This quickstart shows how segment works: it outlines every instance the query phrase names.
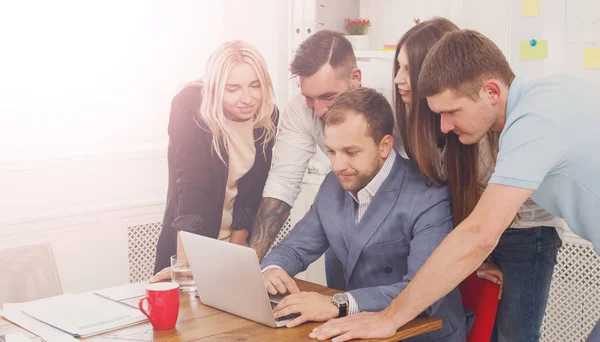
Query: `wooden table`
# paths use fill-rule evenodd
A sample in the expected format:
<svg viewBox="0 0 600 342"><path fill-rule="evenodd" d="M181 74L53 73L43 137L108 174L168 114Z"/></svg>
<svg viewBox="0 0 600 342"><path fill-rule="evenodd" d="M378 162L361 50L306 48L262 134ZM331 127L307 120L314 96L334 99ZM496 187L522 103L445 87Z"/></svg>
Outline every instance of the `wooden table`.
<svg viewBox="0 0 600 342"><path fill-rule="evenodd" d="M121 329L108 334L82 339L84 341L104 341L143 342L166 341L170 342L187 341L258 341L262 342L271 341L317 341L307 337L311 330L323 323L306 323L294 328L271 328L221 311L204 305L195 296L182 295L177 325L174 329L163 331L154 331L150 323L148 322ZM434 318L417 318L403 327L391 338L376 341L396 341L439 329L442 327L442 321ZM42 342L41 338L4 319L0 319L0 335L19 332L24 334L33 341ZM313 291L332 296L337 291L312 283L296 279L297 284L302 291ZM137 299L131 302L137 306Z"/></svg>

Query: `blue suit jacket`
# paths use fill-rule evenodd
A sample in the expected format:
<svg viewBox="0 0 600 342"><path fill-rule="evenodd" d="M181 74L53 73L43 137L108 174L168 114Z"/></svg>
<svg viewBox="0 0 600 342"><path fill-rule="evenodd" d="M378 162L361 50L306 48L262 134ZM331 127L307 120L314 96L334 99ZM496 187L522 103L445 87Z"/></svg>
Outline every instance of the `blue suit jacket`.
<svg viewBox="0 0 600 342"><path fill-rule="evenodd" d="M359 223L355 224L355 202L348 192L343 190L336 176L332 172L325 178L310 209L282 242L275 246L264 259L261 266L278 265L292 276L304 270L331 246L342 265L347 289L357 302L362 311L381 311L402 291L425 261L453 227L448 188L436 186L427 187L413 163L397 155L392 170L374 197ZM465 317L458 288L454 290L427 309L423 314L443 319L443 328L408 340L413 341L466 341Z"/></svg>

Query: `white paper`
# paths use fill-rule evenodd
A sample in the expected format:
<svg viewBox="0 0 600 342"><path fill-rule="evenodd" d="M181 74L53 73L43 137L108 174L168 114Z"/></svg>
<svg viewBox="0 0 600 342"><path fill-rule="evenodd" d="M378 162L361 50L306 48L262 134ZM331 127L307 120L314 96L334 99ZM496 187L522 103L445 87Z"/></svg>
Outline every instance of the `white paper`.
<svg viewBox="0 0 600 342"><path fill-rule="evenodd" d="M79 341L70 335L58 330L24 314L21 310L22 303L4 303L3 310L3 316L8 320L37 335L48 342L76 342Z"/></svg>
<svg viewBox="0 0 600 342"><path fill-rule="evenodd" d="M137 283L122 285L101 290L94 292L104 296L110 298L114 300L121 301L134 298L141 297L145 295L145 288L150 284L147 282L140 282L142 283Z"/></svg>
<svg viewBox="0 0 600 342"><path fill-rule="evenodd" d="M600 42L600 2L596 0L568 0L566 3L566 9L565 13L567 26L567 43L584 43L591 44Z"/></svg>
<svg viewBox="0 0 600 342"><path fill-rule="evenodd" d="M11 342L30 342L30 340L26 335L19 333L10 333L12 334L8 334L0 336L0 341Z"/></svg>
<svg viewBox="0 0 600 342"><path fill-rule="evenodd" d="M57 328L75 335L79 335L83 337L117 329L147 320L146 316L137 309L97 296L92 293L77 294L79 295L67 294L21 304L21 309L24 313Z"/></svg>

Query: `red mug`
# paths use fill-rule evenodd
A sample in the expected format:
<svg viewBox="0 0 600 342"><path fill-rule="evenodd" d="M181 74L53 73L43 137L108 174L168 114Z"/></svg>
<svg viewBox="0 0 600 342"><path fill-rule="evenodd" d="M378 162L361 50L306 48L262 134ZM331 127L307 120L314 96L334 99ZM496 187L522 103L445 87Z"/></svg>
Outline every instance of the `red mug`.
<svg viewBox="0 0 600 342"><path fill-rule="evenodd" d="M180 299L179 286L177 283L164 282L160 283L150 284L145 288L146 296L139 301L138 306L142 313L147 316L155 330L166 330L174 328L176 324L178 316ZM148 307L147 312L143 306L144 301L147 301Z"/></svg>

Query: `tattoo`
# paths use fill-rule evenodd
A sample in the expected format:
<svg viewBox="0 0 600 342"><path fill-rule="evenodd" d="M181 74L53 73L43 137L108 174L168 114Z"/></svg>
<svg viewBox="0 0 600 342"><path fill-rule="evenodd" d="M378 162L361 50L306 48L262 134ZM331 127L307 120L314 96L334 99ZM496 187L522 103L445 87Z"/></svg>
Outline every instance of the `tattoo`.
<svg viewBox="0 0 600 342"><path fill-rule="evenodd" d="M286 202L273 198L263 198L261 201L258 212L255 218L253 232L252 230L250 241L250 247L254 249L258 255L259 261L263 259L282 228L290 213L291 208Z"/></svg>

